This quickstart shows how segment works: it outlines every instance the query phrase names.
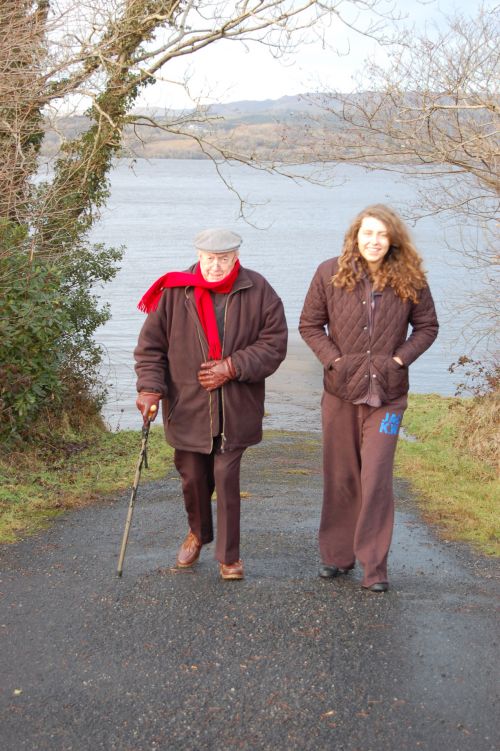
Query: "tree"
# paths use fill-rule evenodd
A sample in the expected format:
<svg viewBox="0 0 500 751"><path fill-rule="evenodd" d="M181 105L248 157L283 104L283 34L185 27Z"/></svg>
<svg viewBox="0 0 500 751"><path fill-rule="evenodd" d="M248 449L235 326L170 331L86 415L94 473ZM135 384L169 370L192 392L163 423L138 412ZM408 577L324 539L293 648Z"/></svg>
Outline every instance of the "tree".
<svg viewBox="0 0 500 751"><path fill-rule="evenodd" d="M321 160L357 163L414 177L419 188L419 214L439 214L450 217L462 228L461 253L466 264L483 270L483 285L480 295L476 290L467 302L476 341L493 339L498 328L498 295L495 279L499 258L495 240L496 221L500 195L499 157L500 135L498 9L481 5L475 17L470 19L457 15L447 21L445 28L429 28L421 35L410 32L405 40L391 46L388 65L367 64L356 91L348 95L335 92L313 98L327 116L326 126L315 124L312 131Z"/></svg>
<svg viewBox="0 0 500 751"><path fill-rule="evenodd" d="M4 300L0 322L0 433L26 435L42 410L60 413L64 401L73 404L76 397L98 407L100 397L97 375L100 354L91 334L106 318L106 309L100 308L92 288L114 275L119 251L89 245L87 235L108 195L108 176L113 160L120 152L125 127L158 123L130 113L139 93L166 73L172 60L194 54L211 44L253 39L268 46L276 54L292 50L304 30L314 27L321 34L321 24L334 18L358 24L367 35L381 30L377 9L380 0L238 0L2 0L0 7L0 144L7 158L0 172L0 281ZM63 141L51 174L40 184L37 180L40 144L52 116L77 108L83 100L87 105L85 131ZM159 125L173 132L186 132L198 141L200 148L217 160L234 158L254 164L251 155L235 154L186 129L186 123L208 118L202 107L185 114L170 113ZM359 13L357 22L343 14L350 10Z"/></svg>
<svg viewBox="0 0 500 751"><path fill-rule="evenodd" d="M41 82L40 72L45 56L44 40L48 13L48 2L33 3L26 0L3 0L0 12L0 128L0 146L2 157L0 168L0 217L22 222L21 207L25 206L29 192L28 179L37 170L37 159L43 135L42 116L41 110L44 103L40 88Z"/></svg>

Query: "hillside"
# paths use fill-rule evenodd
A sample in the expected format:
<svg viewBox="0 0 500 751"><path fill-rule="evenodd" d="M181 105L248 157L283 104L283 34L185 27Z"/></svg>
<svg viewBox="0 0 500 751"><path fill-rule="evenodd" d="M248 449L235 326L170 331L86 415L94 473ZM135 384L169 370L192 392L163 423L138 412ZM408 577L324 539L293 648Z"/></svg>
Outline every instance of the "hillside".
<svg viewBox="0 0 500 751"><path fill-rule="evenodd" d="M124 153L140 158L206 158L199 142L201 138L215 149L223 148L235 155L242 154L260 159L306 161L310 158L314 144L320 142L320 133L325 123L315 125L314 118L324 117L319 108L305 96L287 96L276 100L244 101L215 105L203 111L172 111L157 109L141 109L134 112L135 124L127 127L124 136ZM43 147L43 154L51 158L56 154L62 142L84 131L89 123L84 116L60 117L47 131ZM338 123L330 123L330 127L338 127Z"/></svg>

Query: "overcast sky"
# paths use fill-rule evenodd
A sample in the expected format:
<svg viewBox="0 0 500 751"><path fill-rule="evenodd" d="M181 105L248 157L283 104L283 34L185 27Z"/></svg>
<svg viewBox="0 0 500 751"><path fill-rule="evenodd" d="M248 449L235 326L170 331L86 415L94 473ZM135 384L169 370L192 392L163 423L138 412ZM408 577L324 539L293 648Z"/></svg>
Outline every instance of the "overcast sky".
<svg viewBox="0 0 500 751"><path fill-rule="evenodd" d="M333 49L324 49L318 40L301 45L298 51L284 60L275 60L268 49L256 43L249 46L233 41L217 42L187 58L171 61L163 72L171 79L182 81L188 74L190 92L193 98L200 98L204 103L271 99L311 91L334 89L348 91L353 88L353 76L369 55L383 55L372 40L341 27L331 28L328 34L329 42L338 46L342 54L338 57ZM399 0L396 4L399 12L406 15L405 23L423 29L426 23L443 22L443 17L452 13L455 9L474 16L480 0ZM193 103L182 86L162 82L148 88L137 103L140 106L153 106L171 108L192 107Z"/></svg>

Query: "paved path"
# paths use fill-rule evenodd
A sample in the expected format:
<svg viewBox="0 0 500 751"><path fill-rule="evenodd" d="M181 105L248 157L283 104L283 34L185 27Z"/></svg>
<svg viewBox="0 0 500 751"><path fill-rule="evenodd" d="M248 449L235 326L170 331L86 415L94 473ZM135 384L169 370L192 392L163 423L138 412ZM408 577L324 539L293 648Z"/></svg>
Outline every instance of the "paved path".
<svg viewBox="0 0 500 751"><path fill-rule="evenodd" d="M392 590L385 596L361 591L359 570L334 582L317 578L316 532L321 492L318 439L312 434L272 436L244 457L243 552L248 577L242 582L222 582L208 545L195 569L182 572L170 567L186 530L177 477L171 470L166 481L141 486L122 580L114 575L129 493L108 503L66 515L46 531L17 545L1 548L0 619L0 746L3 751L197 751L229 749L287 751L491 751L498 748L498 633L495 615L500 590L494 562L469 554L460 546L439 542L416 517L405 484L398 483L399 510L390 564Z"/></svg>

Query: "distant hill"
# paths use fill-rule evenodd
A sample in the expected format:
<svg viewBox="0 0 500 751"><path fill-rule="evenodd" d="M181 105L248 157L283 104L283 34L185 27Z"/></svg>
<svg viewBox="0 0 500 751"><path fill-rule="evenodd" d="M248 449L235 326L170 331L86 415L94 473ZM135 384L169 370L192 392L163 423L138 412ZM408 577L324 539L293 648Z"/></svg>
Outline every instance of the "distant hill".
<svg viewBox="0 0 500 751"><path fill-rule="evenodd" d="M303 112L310 111L313 106L312 101L316 95L304 93L299 95L281 97L277 99L255 100L246 100L208 105L206 108L210 113L220 115L229 118L240 118L244 116L250 116L263 115L267 117L271 117L284 112ZM166 110L162 108L139 108L133 111L142 114L153 114L158 116L169 112L175 114L193 112L195 110ZM315 108L319 112L319 106Z"/></svg>
<svg viewBox="0 0 500 751"><path fill-rule="evenodd" d="M311 96L306 94L295 96L285 96L275 100L241 101L213 105L202 110L169 110L158 108L143 108L135 111L136 124L127 128L124 135L124 153L140 158L206 158L196 139L201 137L213 145L214 151L218 148L229 149L232 153L250 155L260 159L295 159L303 161L313 142L315 128L324 127L324 123L316 126L314 118L326 118L320 107L314 104ZM63 140L73 138L88 127L88 119L83 116L60 117L52 127L48 128L42 151L48 157L56 155ZM148 119L154 120L160 127L152 127ZM331 127L338 128L338 122L332 123Z"/></svg>

